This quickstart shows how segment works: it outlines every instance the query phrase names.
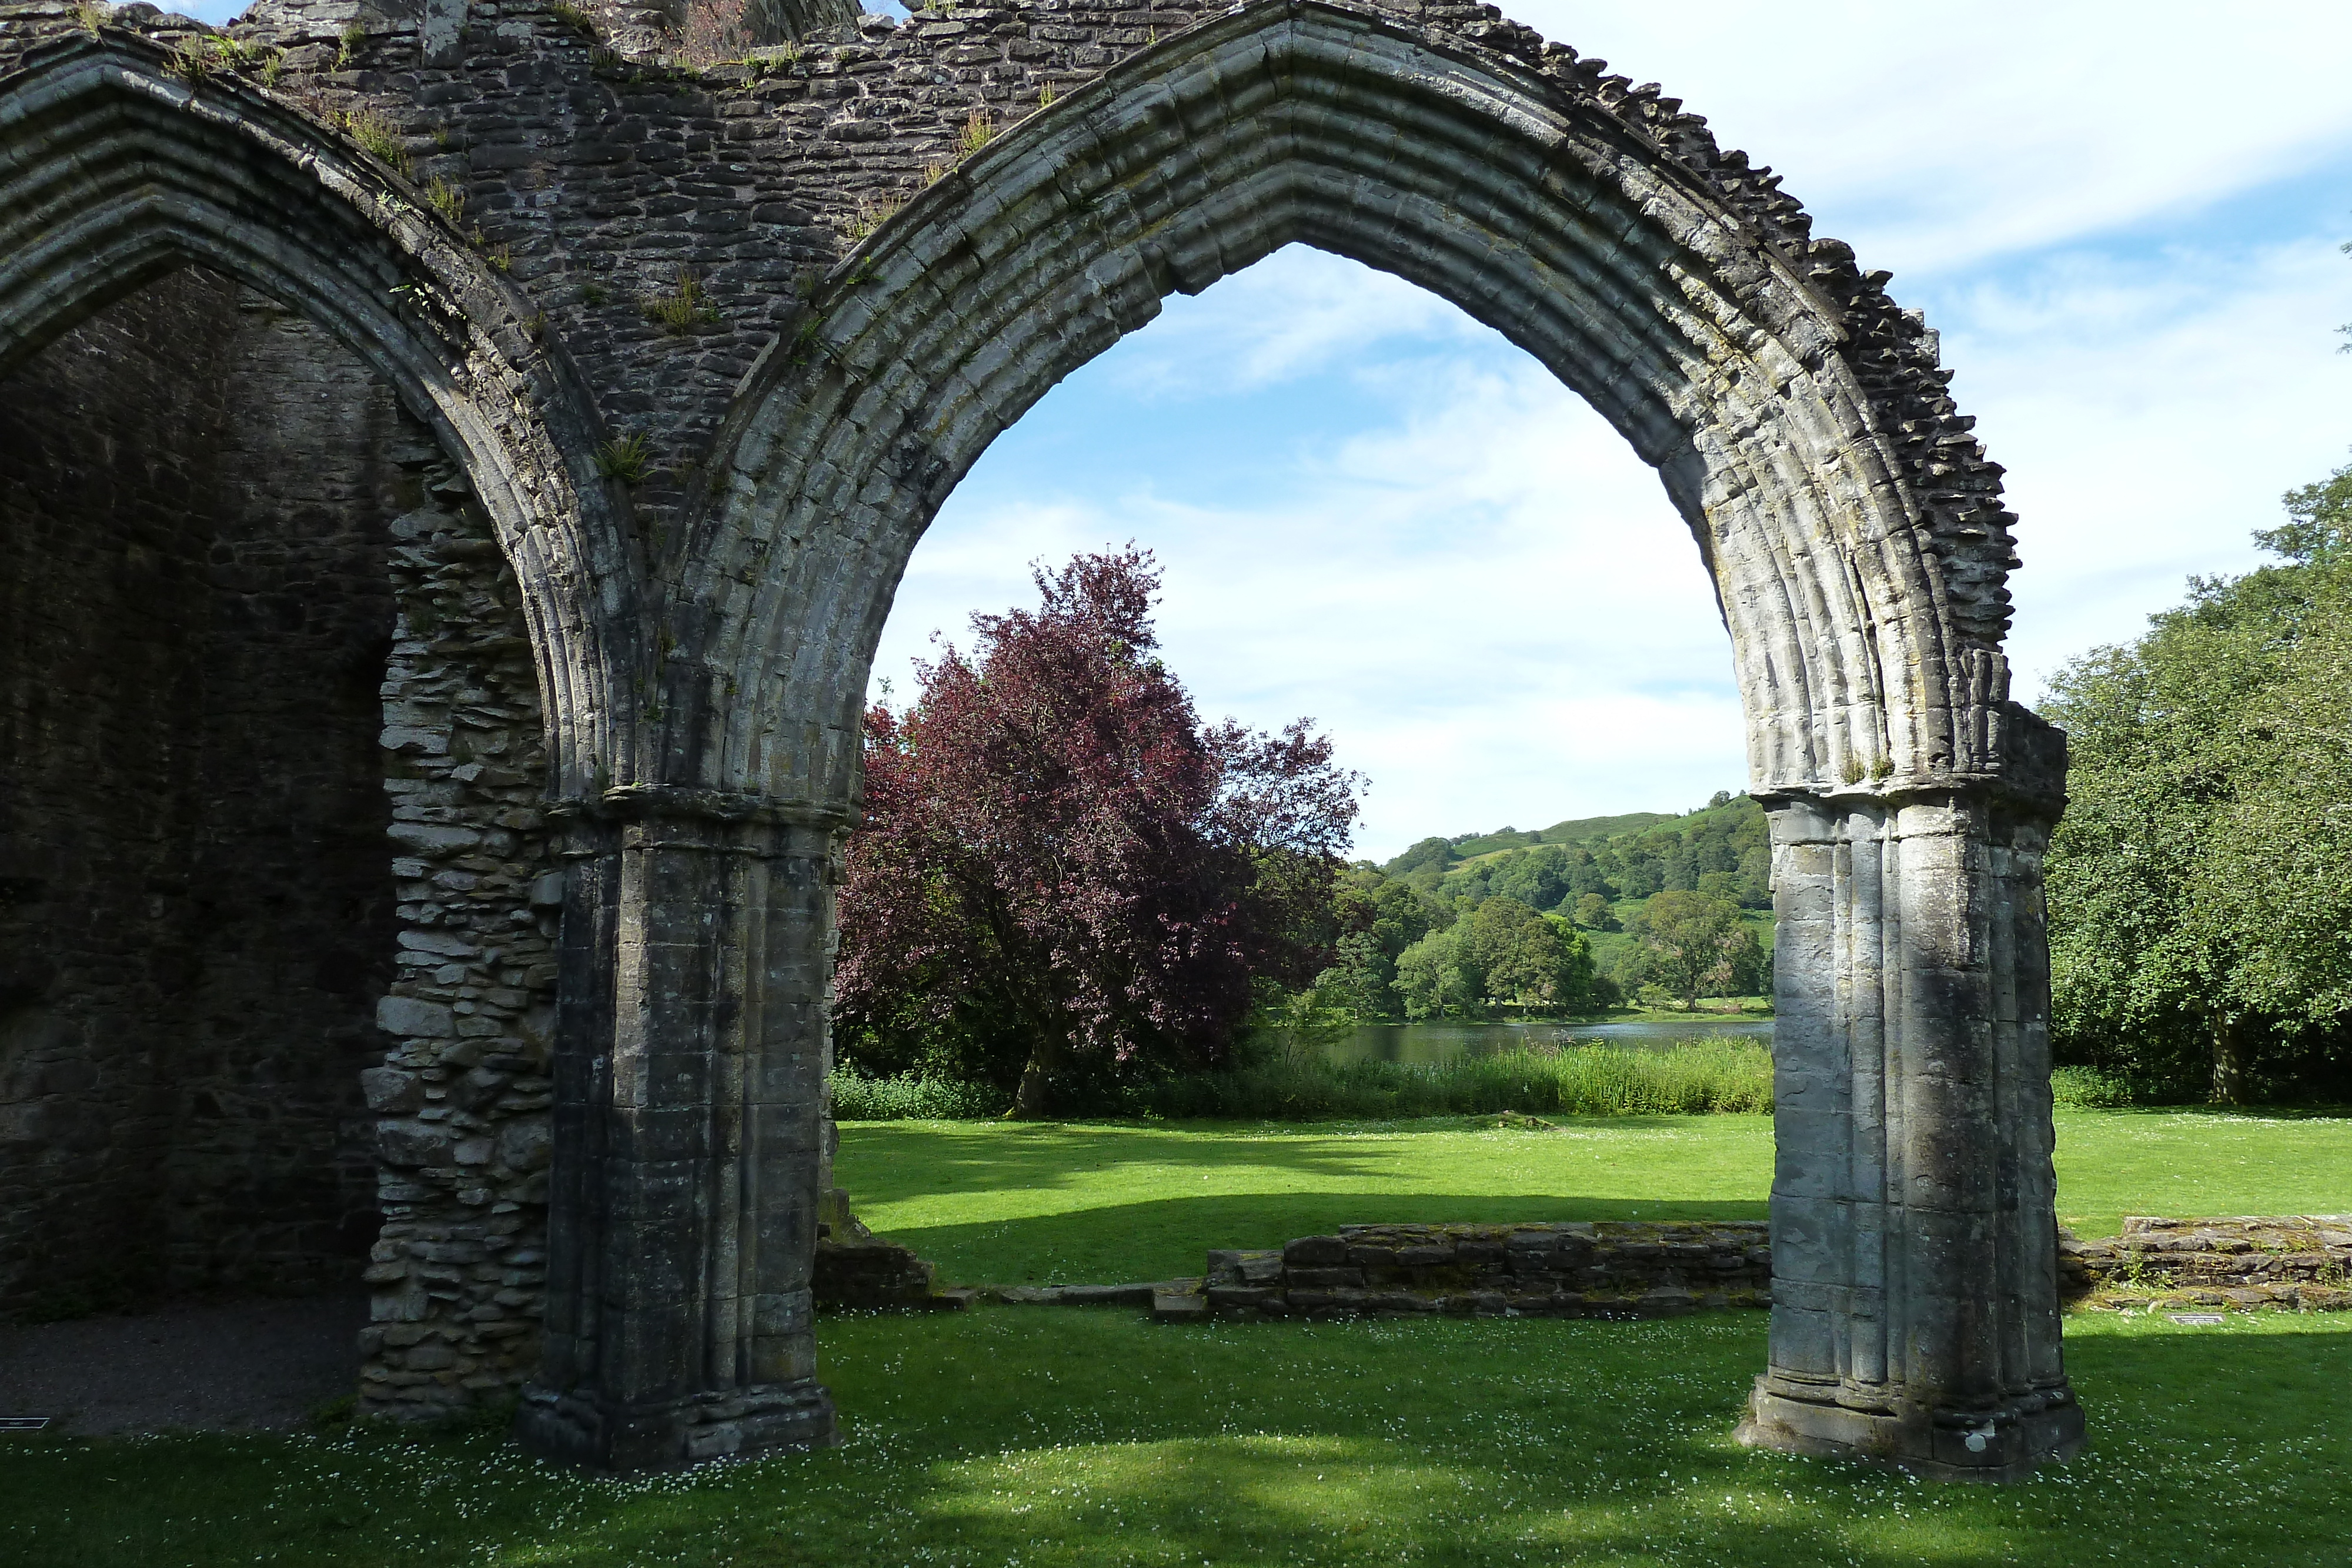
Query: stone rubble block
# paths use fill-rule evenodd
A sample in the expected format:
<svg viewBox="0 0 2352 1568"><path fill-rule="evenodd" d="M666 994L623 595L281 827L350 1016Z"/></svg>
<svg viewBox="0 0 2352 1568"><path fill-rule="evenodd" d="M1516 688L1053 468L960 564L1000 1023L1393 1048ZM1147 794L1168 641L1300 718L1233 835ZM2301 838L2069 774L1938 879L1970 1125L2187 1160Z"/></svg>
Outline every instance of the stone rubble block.
<svg viewBox="0 0 2352 1568"><path fill-rule="evenodd" d="M2063 1229L2058 1242L2061 1297L2072 1303L2111 1309L2176 1306L2319 1311L2352 1310L2352 1215L2315 1215L2183 1219L2127 1216L2119 1236L2085 1241Z"/></svg>
<svg viewBox="0 0 2352 1568"><path fill-rule="evenodd" d="M1206 1313L1223 1317L1449 1314L1642 1317L1680 1314L1705 1306L1768 1306L1771 1287L1767 1227L1759 1222L1625 1222L1507 1225L1345 1226L1338 1235L1298 1238L1278 1250L1212 1249L1199 1295ZM1171 1321L1194 1314L1158 1312Z"/></svg>

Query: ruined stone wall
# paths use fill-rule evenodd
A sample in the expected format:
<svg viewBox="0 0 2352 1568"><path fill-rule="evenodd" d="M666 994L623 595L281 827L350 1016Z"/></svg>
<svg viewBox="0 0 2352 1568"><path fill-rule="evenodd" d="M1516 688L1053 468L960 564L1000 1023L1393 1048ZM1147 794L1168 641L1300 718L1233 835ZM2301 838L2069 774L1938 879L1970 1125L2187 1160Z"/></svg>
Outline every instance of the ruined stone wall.
<svg viewBox="0 0 2352 1568"><path fill-rule="evenodd" d="M217 315L157 289L149 299L100 315L0 388L0 1311L65 1311L154 1288L163 1270L158 1169L170 1145L173 1107L160 1066L197 970L184 855L196 749L181 719L196 709L203 687L191 653L200 635L202 543L182 528L181 501L208 482L218 411L173 395L211 371L220 351Z"/></svg>
<svg viewBox="0 0 2352 1568"><path fill-rule="evenodd" d="M598 33L584 33L534 2L472 5L458 59L427 64L411 21L338 0L262 0L228 34L282 54L275 89L330 120L352 113L382 117L420 188L443 183L459 224L528 290L592 387L612 430L648 440L654 462L632 499L658 549L681 546L703 459L745 377L800 324L802 297L866 231L970 152L973 137L999 135L1057 94L1215 9L1133 5L1123 0L1047 0L1032 6L931 8L904 25L877 15L808 44L761 50L746 62L691 70L656 50L652 7L601 5ZM1402 5L1397 10L1537 55L1541 42L1489 6ZM149 26L148 6L116 6L116 22Z"/></svg>
<svg viewBox="0 0 2352 1568"><path fill-rule="evenodd" d="M1573 1222L1508 1225L1362 1225L1344 1227L1336 1235L1295 1239L1278 1250L1212 1250L1195 1310L1236 1318L1408 1314L1636 1317L1671 1315L1707 1307L1766 1305L1772 1288L1767 1226L1753 1222Z"/></svg>
<svg viewBox="0 0 2352 1568"><path fill-rule="evenodd" d="M2074 1301L2115 1310L2209 1307L2340 1311L2352 1310L2352 1215L2197 1218L2126 1217L2119 1236L2086 1241L2060 1231L2059 1269L2062 1292Z"/></svg>
<svg viewBox="0 0 2352 1568"><path fill-rule="evenodd" d="M380 383L325 334L221 278L185 270L92 319L0 389L0 546L9 561L0 617L0 873L9 894L0 925L7 973L0 1101L0 1310L68 1310L157 1291L299 1288L353 1278L374 1231L373 1166L360 1144L356 1072L380 1048L370 1016L389 976L393 915L375 750L377 689L393 611L382 558L389 472L372 456L398 416Z"/></svg>
<svg viewBox="0 0 2352 1568"><path fill-rule="evenodd" d="M373 1165L363 1145L353 1069L381 1049L370 1014L388 978L393 915L382 845L386 816L372 727L392 615L383 528L399 477L383 449L406 421L383 382L320 329L247 290L236 289L226 347L212 380L184 389L219 422L210 491L190 513L213 517L202 581L206 622L194 793L184 808L188 917L204 957L167 1067L177 1114L163 1174L167 1291L300 1287L351 1278L375 1232Z"/></svg>
<svg viewBox="0 0 2352 1568"><path fill-rule="evenodd" d="M390 524L399 622L383 685L384 786L393 805L388 853L399 896L397 975L377 1014L391 1050L362 1076L380 1158L383 1228L369 1267L373 1323L363 1334L366 1407L382 1412L445 1407L520 1383L535 1361L544 1289L551 1067L562 872L548 855L541 707L517 586L483 516L446 458L422 441L402 454L416 484L413 507Z"/></svg>
<svg viewBox="0 0 2352 1568"><path fill-rule="evenodd" d="M0 389L0 1312L64 1312L193 1291L307 1289L366 1277L376 1291L370 1393L376 1404L445 1403L520 1380L535 1352L545 1233L546 1112L560 874L546 856L542 716L517 586L481 512L436 443L348 348L249 290L192 268L100 313Z"/></svg>
<svg viewBox="0 0 2352 1568"><path fill-rule="evenodd" d="M1271 3L1214 16L1190 78L1128 72L1010 155L954 172L976 147L1210 13L1090 0L924 10L707 70L681 69L660 38L672 1L265 0L226 34L126 5L106 18L57 0L0 0L0 67L58 68L6 123L22 340L160 243L250 267L373 346L417 408L446 408L525 571L559 683L572 874L563 889L565 1150L552 1292L542 1271L553 915L532 687L506 570L457 477L369 381L314 363L317 408L257 388L302 358L243 353L242 303L126 334L99 422L58 419L60 386L31 385L24 519L58 562L27 572L18 606L50 630L0 655L25 773L0 877L21 942L0 1022L0 1262L18 1279L116 1269L205 1285L323 1277L370 1221L347 1205L366 1160L349 1087L362 1082L379 1176L368 1406L440 1406L518 1382L547 1322L542 1451L624 1464L824 1437L803 1287L824 1032L825 848L854 795L855 727L778 700L771 678L833 682L881 613L872 536L749 529L706 492L757 471L749 446L826 442L856 422L754 407L781 383L872 394L877 433L993 355L1029 376L988 382L1008 418L1073 362L985 329L912 381L933 322L980 319L973 279L1026 276L1038 298L1006 296L1041 339L1063 328L1038 302L1102 285L1053 246L1116 230L1131 263L1106 326L1133 329L1160 296L1302 232L1370 249L1391 166L1424 171L1417 199L1465 221L1497 204L1450 171L1477 170L1553 193L1551 144L1485 120L1462 141L1422 110L1484 94L1526 126L1565 126L1617 212L1598 303L1632 319L1677 313L1676 257L1703 259L1731 316L1756 305L1820 384L1800 396L1769 373L1690 382L1654 420L1612 413L1654 461L1732 435L1770 473L1819 414L1852 441L1858 490L1819 475L1793 489L1803 548L1767 559L1760 514L1723 513L1781 605L1734 638L1845 696L1838 712L1793 700L1766 777L1799 795L1885 794L1850 818L2009 789L2038 818L2056 809L2057 747L2004 696L2009 516L1920 321L1681 104L1478 6L1381 0L1379 23ZM1822 1113L1784 1093L1779 1207L1785 1279L1806 1288L1776 1307L1775 1385L1750 1434L2016 1473L2079 1434L2046 1297L2047 1125L2034 846L1973 803L1948 831L1847 834L1896 846L1816 878L1840 952L1886 952L1885 933L1966 934L1969 967L1909 959L1848 994L1824 949L1806 962L1816 1078L1846 1061L1864 1103ZM1311 56L1321 63L1270 125L1227 105L1235 146L1289 145L1340 222L1315 230L1228 163L1189 162L1190 107ZM909 539L933 488L976 452L876 435L845 493ZM391 763L360 758L354 627L394 604L383 721ZM949 178L914 224L921 290L841 260L906 200ZM1901 1164L1872 1165L1877 1087L1918 1113ZM1939 1205L2000 1242L1995 1273L1956 1266ZM1189 204L1213 225L1173 256L1134 220ZM1058 193L1042 226L974 214L1023 191ZM798 651L731 638L761 618L825 639ZM1579 229L1565 196L1502 247ZM1502 274L1472 261L1446 290L1475 308ZM1884 1312L1868 1252L1908 1260ZM1906 619L1927 629L1882 665L1875 632ZM772 738L800 772L735 766ZM769 490L832 506L804 473ZM1907 723L1904 769L1872 736ZM1685 510L1716 509L1668 461ZM1976 1460L1944 1453L1965 1419Z"/></svg>
<svg viewBox="0 0 2352 1568"><path fill-rule="evenodd" d="M456 45L429 57L419 42L420 5L334 0L261 0L227 33L260 52L235 68L329 119L357 110L393 130L420 188L438 180L464 202L457 220L529 290L592 386L614 429L648 437L656 461L635 503L671 544L703 477L698 466L747 371L798 324L796 295L884 216L989 137L1144 47L1223 9L1077 0L921 9L905 25L877 15L706 71L682 67L660 28L677 8L662 0L598 0L589 32L535 0L470 4ZM1447 45L1504 58L1668 161L1751 224L1843 316L1843 354L1880 408L1879 423L1924 500L1923 538L1943 563L1954 625L1990 648L2006 629L2012 539L1999 478L1948 394L1932 333L1885 294L1886 274L1864 272L1844 243L1819 236L1775 173L1717 144L1706 121L1674 99L1507 19L1495 5L1381 0L1376 8ZM178 37L174 20L139 3L114 7L114 23ZM64 0L23 6L52 29L73 25Z"/></svg>

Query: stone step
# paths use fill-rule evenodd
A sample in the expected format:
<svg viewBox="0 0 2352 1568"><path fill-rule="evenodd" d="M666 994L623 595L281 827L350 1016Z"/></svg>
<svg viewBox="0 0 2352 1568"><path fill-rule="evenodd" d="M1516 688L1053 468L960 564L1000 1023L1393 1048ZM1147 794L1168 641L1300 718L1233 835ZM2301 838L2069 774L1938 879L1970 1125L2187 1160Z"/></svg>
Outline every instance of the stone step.
<svg viewBox="0 0 2352 1568"><path fill-rule="evenodd" d="M1212 1314L1208 1298L1196 1290L1189 1292L1163 1291L1155 1292L1150 1301L1151 1316L1155 1322L1207 1322Z"/></svg>
<svg viewBox="0 0 2352 1568"><path fill-rule="evenodd" d="M964 1288L976 1300L1014 1305L1105 1306L1129 1306L1150 1309L1158 1294L1197 1292L1202 1283L1197 1277L1152 1282L1034 1286L1022 1285L982 1285Z"/></svg>

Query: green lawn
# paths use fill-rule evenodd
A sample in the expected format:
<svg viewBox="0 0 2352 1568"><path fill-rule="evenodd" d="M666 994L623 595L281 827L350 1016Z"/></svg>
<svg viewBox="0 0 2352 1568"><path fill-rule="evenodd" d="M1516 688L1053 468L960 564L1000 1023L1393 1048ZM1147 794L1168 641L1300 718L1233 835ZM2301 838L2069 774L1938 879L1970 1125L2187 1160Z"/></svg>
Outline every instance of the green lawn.
<svg viewBox="0 0 2352 1568"><path fill-rule="evenodd" d="M2352 1326L2315 1317L2242 1318L2217 1331L2103 1317L2070 1324L2069 1364L2092 1417L2092 1451L2015 1488L1948 1485L1734 1448L1728 1431L1765 1351L1762 1313L1720 1313L1649 1323L1474 1321L1156 1327L1133 1312L1000 1307L963 1314L824 1319L823 1373L842 1404L848 1440L842 1449L631 1482L588 1479L532 1463L492 1437L404 1441L365 1433L307 1439L217 1437L0 1446L0 1562L58 1568L143 1568L256 1563L395 1568L754 1564L1074 1568L1277 1563L1866 1565L2123 1563L2337 1568L2352 1500Z"/></svg>
<svg viewBox="0 0 2352 1568"><path fill-rule="evenodd" d="M1771 1174L1771 1124L1765 1115L1565 1120L1558 1132L1493 1131L1490 1119L1396 1124L1289 1125L948 1123L865 1124L844 1126L837 1175L866 1224L940 1263L944 1279L973 1282L1106 1282L1199 1274L1207 1247L1271 1246L1350 1222L1764 1217ZM2057 1157L2061 1219L2084 1237L2114 1234L2123 1216L2352 1211L2352 1118L2168 1111L2061 1111Z"/></svg>
<svg viewBox="0 0 2352 1568"><path fill-rule="evenodd" d="M843 1410L844 1448L632 1481L587 1478L528 1460L493 1434L416 1438L363 1429L287 1437L173 1437L107 1443L0 1437L0 1563L84 1568L271 1563L340 1568L570 1568L741 1564L856 1568L1084 1568L1124 1564L1721 1564L1746 1567L2120 1563L2340 1568L2352 1500L2352 1314L2252 1314L2199 1330L2152 1318L2085 1313L2068 1320L2067 1363L2091 1417L2091 1450L2018 1487L1953 1486L1734 1448L1728 1435L1767 1350L1760 1312L1632 1323L1525 1320L1153 1325L1136 1311L983 1307L965 1313L821 1319L821 1371ZM840 1169L869 1217L973 1279L1143 1277L1195 1268L1204 1245L1281 1239L1354 1218L1759 1213L1770 1160L1769 1118L1726 1116L1580 1123L1557 1133L1490 1133L1456 1125L1263 1129L914 1124L845 1128ZM2061 1115L2062 1205L2093 1233L2126 1211L2254 1212L2352 1208L2352 1122L2254 1115L2074 1112Z"/></svg>

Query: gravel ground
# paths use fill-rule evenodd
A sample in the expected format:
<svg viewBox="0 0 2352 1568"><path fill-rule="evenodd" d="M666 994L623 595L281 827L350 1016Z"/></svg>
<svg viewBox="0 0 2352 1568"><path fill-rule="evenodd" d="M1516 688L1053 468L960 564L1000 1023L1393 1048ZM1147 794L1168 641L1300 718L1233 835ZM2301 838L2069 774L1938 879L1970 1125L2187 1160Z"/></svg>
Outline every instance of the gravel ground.
<svg viewBox="0 0 2352 1568"><path fill-rule="evenodd" d="M320 1405L355 1390L360 1370L355 1337L369 1317L366 1295L356 1291L301 1299L260 1299L175 1306L141 1316L102 1317L35 1325L0 1325L0 1416L49 1416L47 1433L89 1436L185 1428L212 1430L295 1427Z"/></svg>

